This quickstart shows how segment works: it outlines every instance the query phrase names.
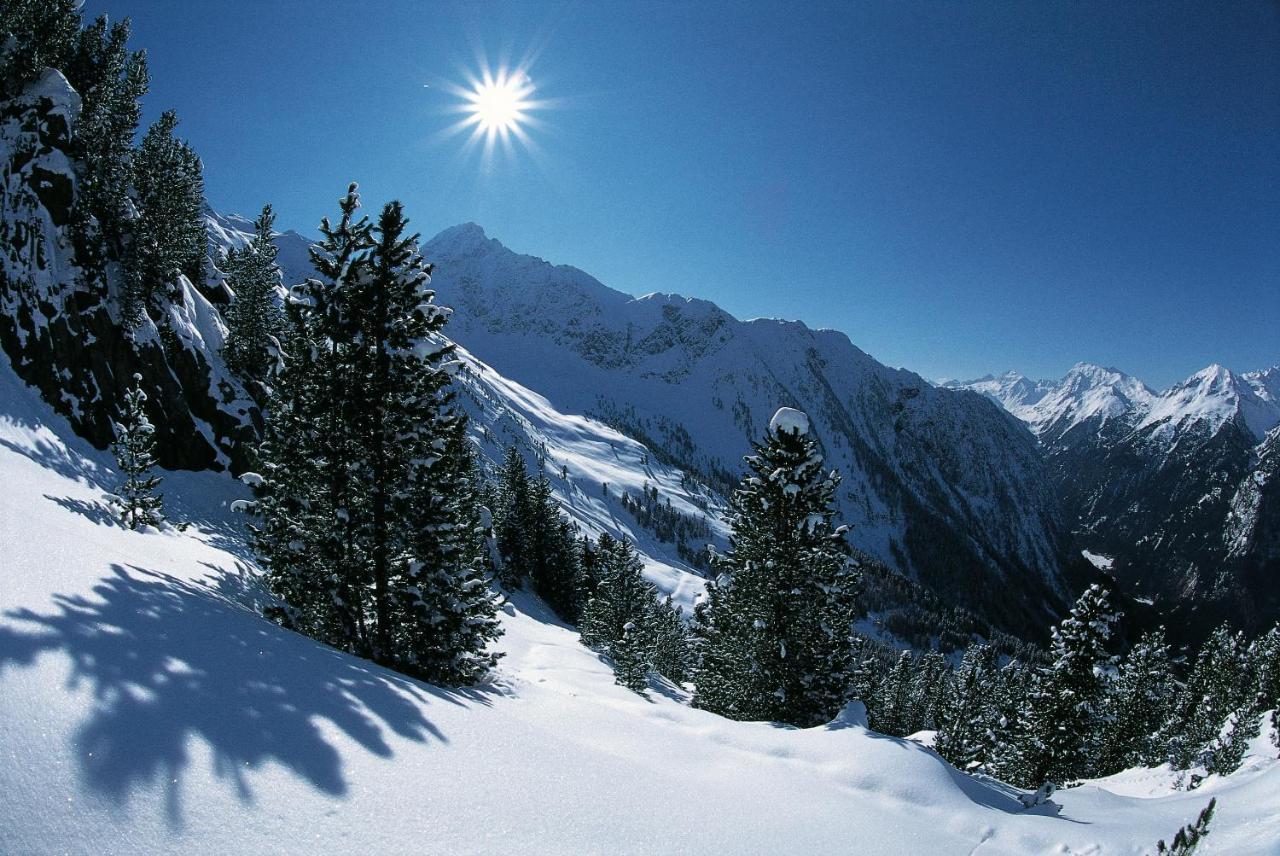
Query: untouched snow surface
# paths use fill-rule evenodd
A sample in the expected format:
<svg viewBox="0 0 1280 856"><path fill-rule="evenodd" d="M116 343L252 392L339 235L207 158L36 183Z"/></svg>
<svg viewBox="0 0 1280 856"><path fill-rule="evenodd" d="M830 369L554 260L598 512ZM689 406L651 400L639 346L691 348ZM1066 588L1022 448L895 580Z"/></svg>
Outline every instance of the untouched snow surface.
<svg viewBox="0 0 1280 856"><path fill-rule="evenodd" d="M647 700L614 685L609 668L528 596L517 594L507 606L502 666L491 683L466 691L446 691L401 677L276 627L257 615L255 570L228 505L246 490L225 476L169 473L164 485L177 517L193 523L189 531L133 533L113 524L99 498L112 484L107 457L68 435L63 422L14 379L7 363L0 366L0 683L0 845L2 853L631 853L776 853L859 852L919 854L1148 853L1216 795L1220 810L1204 853L1273 853L1280 836L1280 764L1254 757L1242 772L1192 791L1141 798L1087 786L1056 794L1050 805L1023 812L1011 788L959 774L923 746L869 732L852 713L833 726L802 730L728 721L687 707L682 689L656 684Z"/></svg>

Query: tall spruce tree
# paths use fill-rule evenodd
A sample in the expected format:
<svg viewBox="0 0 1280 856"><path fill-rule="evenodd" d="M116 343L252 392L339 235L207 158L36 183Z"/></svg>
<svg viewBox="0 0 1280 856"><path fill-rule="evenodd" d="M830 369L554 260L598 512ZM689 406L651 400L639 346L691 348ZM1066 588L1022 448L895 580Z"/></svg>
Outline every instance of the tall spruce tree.
<svg viewBox="0 0 1280 856"><path fill-rule="evenodd" d="M1163 760L1157 737L1175 688L1170 649L1165 639L1164 629L1160 628L1146 634L1135 643L1119 665L1116 677L1109 687L1103 707L1103 725L1096 773L1106 775L1139 765L1155 765Z"/></svg>
<svg viewBox="0 0 1280 856"><path fill-rule="evenodd" d="M129 255L126 314L135 321L157 295L174 296L173 287L178 275L185 275L194 283L200 283L204 275L207 240L203 219L204 186L200 159L188 143L174 136L178 121L174 111L166 111L147 131L133 158L133 182L140 215L134 223L131 250Z"/></svg>
<svg viewBox="0 0 1280 856"><path fill-rule="evenodd" d="M595 593L583 610L580 632L583 643L609 656L612 660L618 683L642 693L646 685L645 676L652 667L656 646L656 636L653 618L657 600L657 589L643 577L643 564L630 544L613 538L606 533L600 536L596 551L599 575Z"/></svg>
<svg viewBox="0 0 1280 856"><path fill-rule="evenodd" d="M673 604L672 599L669 595L664 601L655 603L651 620L654 639L653 670L677 684L688 681L693 677L694 663L689 631L684 621L681 607Z"/></svg>
<svg viewBox="0 0 1280 856"><path fill-rule="evenodd" d="M145 413L146 394L140 387L142 376L136 373L133 377L135 386L124 394L122 418L115 424L116 436L113 447L118 467L123 479L116 494L109 495L108 500L121 522L132 530L147 526L157 526L164 521L162 496L156 490L162 478L151 474L156 462L154 455L154 427Z"/></svg>
<svg viewBox="0 0 1280 856"><path fill-rule="evenodd" d="M363 481L353 478L362 449L355 425L355 401L346 394L361 383L348 356L356 333L349 318L349 296L369 274L369 255L373 242L368 218L355 219L360 199L353 183L341 203L341 216L336 226L326 217L321 223L322 241L312 251L312 262L319 276L293 288L290 295L291 345L268 412L263 440L258 451L262 480L256 490L261 521L255 536L272 588L285 605L277 616L299 632L367 658L375 654L366 598L370 583L366 554L358 539L363 525L351 512L366 503Z"/></svg>
<svg viewBox="0 0 1280 856"><path fill-rule="evenodd" d="M286 605L281 616L295 627L334 645L437 683L458 684L476 681L494 661L486 646L497 634L496 607L486 584L473 473L464 420L449 396L451 345L439 335L449 311L433 303L429 265L423 261L397 202L386 205L375 228L354 216L360 202L353 184L343 202L340 223L322 222L323 242L312 253L318 277L297 288L291 298L293 329L261 451L263 470L258 490L261 519L257 540L274 589Z"/></svg>
<svg viewBox="0 0 1280 856"><path fill-rule="evenodd" d="M1210 759L1210 751L1228 717L1241 708L1251 695L1245 660L1247 649L1243 635L1224 624L1214 630L1205 641L1181 691L1176 696L1170 713L1158 738L1166 748L1167 758L1175 769L1185 769L1207 763Z"/></svg>
<svg viewBox="0 0 1280 856"><path fill-rule="evenodd" d="M900 654L893 667L886 673L881 681L869 710L871 726L879 732L895 736L904 736L914 731L916 700L913 694L913 680L915 672L915 660L910 650L905 650Z"/></svg>
<svg viewBox="0 0 1280 856"><path fill-rule="evenodd" d="M1031 788L1049 780L1060 785L1089 774L1097 751L1105 687L1105 671L1112 659L1106 647L1118 615L1112 608L1106 590L1095 584L1082 594L1067 617L1054 629L1051 650L1052 664L1037 673L1021 735L1019 783Z"/></svg>
<svg viewBox="0 0 1280 856"><path fill-rule="evenodd" d="M265 378L280 350L279 337L283 328L283 319L276 297L276 290L280 284L280 269L277 263L278 249L273 240L274 213L270 205L266 205L254 223L254 234L244 248L227 250L222 267L234 294L232 302L225 312L228 334L224 346L224 357L229 368L244 379L261 381Z"/></svg>
<svg viewBox="0 0 1280 856"><path fill-rule="evenodd" d="M519 587L524 569L527 565L526 552L527 534L531 526L530 517L530 485L525 461L518 449L513 445L507 449L501 469L493 508L495 529L503 565L499 570L499 578L503 585L509 588Z"/></svg>
<svg viewBox="0 0 1280 856"><path fill-rule="evenodd" d="M990 722L990 698L993 655L988 645L974 644L967 648L959 667L949 681L940 706L935 749L945 759L959 769L966 770L985 761L986 737Z"/></svg>
<svg viewBox="0 0 1280 856"><path fill-rule="evenodd" d="M823 461L804 414L784 407L774 416L764 440L746 460L750 471L732 496L730 552L714 560L721 576L711 585L699 625L705 639L694 704L736 719L777 721L804 727L829 721L845 704L855 663L852 632L859 575L850 558L844 536L847 528L833 523L837 472L823 472Z"/></svg>

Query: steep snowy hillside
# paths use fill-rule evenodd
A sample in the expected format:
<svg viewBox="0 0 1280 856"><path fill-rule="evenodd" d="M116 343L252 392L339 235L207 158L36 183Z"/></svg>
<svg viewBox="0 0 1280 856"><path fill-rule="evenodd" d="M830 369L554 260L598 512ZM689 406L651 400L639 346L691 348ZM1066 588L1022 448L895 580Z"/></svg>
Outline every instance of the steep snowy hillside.
<svg viewBox="0 0 1280 856"><path fill-rule="evenodd" d="M1211 779L1194 792L1171 792L1136 773L1111 786L1075 788L1028 812L1004 785L966 777L914 742L876 735L850 719L807 731L731 721L688 708L678 687L655 686L646 700L614 685L612 671L534 601L518 595L508 606L500 648L506 652L494 681L470 690L448 691L413 681L280 629L253 612L262 596L236 520L225 507L244 490L222 474L166 473L165 494L189 531L131 532L112 524L99 498L112 481L107 457L77 438L0 360L0 537L4 567L0 623L0 852L73 854L498 852L731 853L836 852L855 847L884 854L1148 853L1215 796L1220 808L1204 853L1265 854L1280 837L1280 764L1259 754L1229 778Z"/></svg>
<svg viewBox="0 0 1280 856"><path fill-rule="evenodd" d="M829 463L842 472L841 513L853 525L852 540L861 549L1010 628L1037 632L1067 589L1055 506L1032 436L979 396L937 389L909 371L887 369L856 348L841 334L775 320L738 321L710 302L656 293L637 299L609 289L582 271L511 252L472 223L447 230L426 244L426 256L438 265L434 282L443 301L456 308L449 334L504 375L540 392L558 409L594 415L659 452L665 461L691 472L723 494L739 475L741 460L780 404L809 412Z"/></svg>
<svg viewBox="0 0 1280 856"><path fill-rule="evenodd" d="M986 379L955 385L984 393L1024 421L1040 438L1054 482L1085 550L1115 558L1111 569L1139 595L1157 598L1159 607L1185 616L1178 625L1195 633L1224 618L1256 630L1280 617L1280 599L1273 584L1280 562L1267 528L1275 513L1269 498L1275 441L1270 435L1280 423L1280 369L1238 374L1214 364L1159 394L1120 371L1080 363L1061 382L1025 382L1042 394L1034 401L1017 398L1015 384Z"/></svg>
<svg viewBox="0 0 1280 856"><path fill-rule="evenodd" d="M502 376L461 347L457 353L465 368L458 373L459 400L472 419L471 426L484 467L494 473L509 447L520 449L531 469L541 465L551 483L553 494L566 514L587 534L594 536L604 532L634 543L642 555L648 578L689 611L704 586L703 577L680 554L677 543L663 542L654 532L645 529L622 504L624 494L636 499L655 491L658 503L706 527L708 537L685 546L695 552L712 542L723 549L728 535L723 519L723 500L679 469L657 460L651 451L636 440L590 418L557 411L546 398Z"/></svg>

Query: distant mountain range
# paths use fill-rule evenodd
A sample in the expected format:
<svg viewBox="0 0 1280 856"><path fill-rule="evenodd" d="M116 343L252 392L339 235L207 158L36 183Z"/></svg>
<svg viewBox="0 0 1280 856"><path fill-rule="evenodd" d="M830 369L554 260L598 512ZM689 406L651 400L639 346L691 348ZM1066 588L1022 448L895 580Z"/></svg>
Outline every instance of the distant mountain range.
<svg viewBox="0 0 1280 856"><path fill-rule="evenodd" d="M1079 543L1092 553L1113 559L1109 569L1137 595L1151 598L1164 611L1197 628L1228 617L1257 629L1280 614L1280 536L1280 488L1275 477L1280 450L1280 367L1239 374L1214 364L1160 393L1119 370L1080 363L1059 381L1031 380L1015 372L945 386L980 392L1023 421L1040 441L1051 478Z"/></svg>

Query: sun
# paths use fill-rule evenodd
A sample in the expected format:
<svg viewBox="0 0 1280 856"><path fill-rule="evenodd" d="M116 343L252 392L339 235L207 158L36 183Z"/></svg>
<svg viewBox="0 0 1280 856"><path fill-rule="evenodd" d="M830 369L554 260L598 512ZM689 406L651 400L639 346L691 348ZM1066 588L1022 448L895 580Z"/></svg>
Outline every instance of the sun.
<svg viewBox="0 0 1280 856"><path fill-rule="evenodd" d="M519 131L533 105L529 98L534 90L527 76L522 73L510 76L500 72L496 77L486 72L466 95L472 121L484 135L504 135Z"/></svg>
<svg viewBox="0 0 1280 856"><path fill-rule="evenodd" d="M463 154L478 148L482 154L482 163L489 167L497 156L513 157L518 149L523 149L537 158L540 152L529 131L543 127L540 116L552 106L552 102L535 97L535 86L530 76L528 64L490 66L481 58L479 71L465 76L465 83L445 83L444 90L456 98L445 110L458 116L458 120L439 132L439 139L445 139L460 134L467 136L463 146Z"/></svg>

